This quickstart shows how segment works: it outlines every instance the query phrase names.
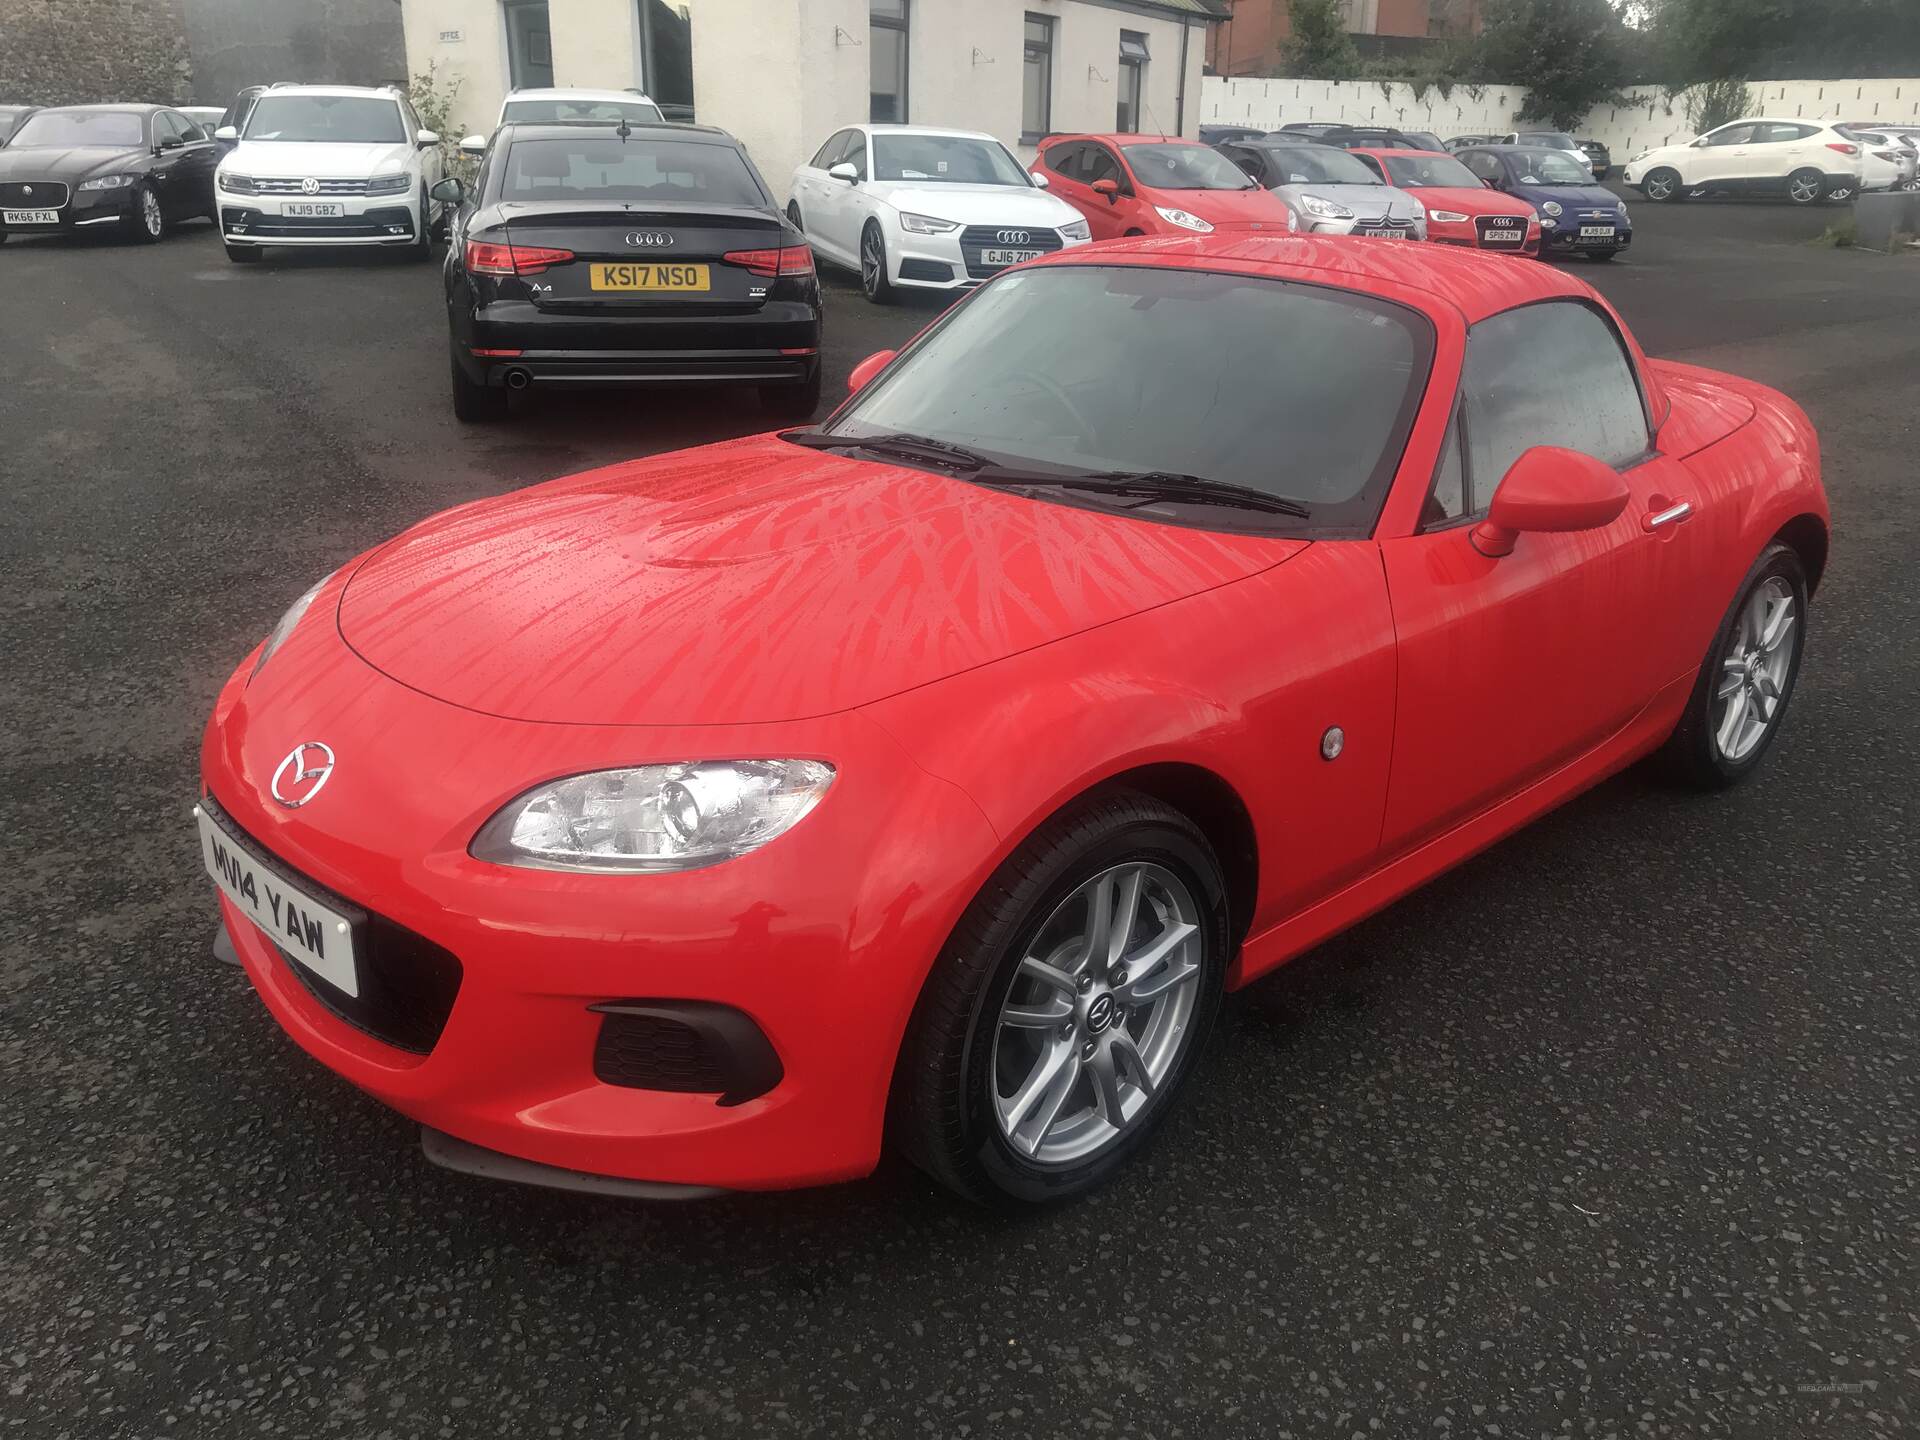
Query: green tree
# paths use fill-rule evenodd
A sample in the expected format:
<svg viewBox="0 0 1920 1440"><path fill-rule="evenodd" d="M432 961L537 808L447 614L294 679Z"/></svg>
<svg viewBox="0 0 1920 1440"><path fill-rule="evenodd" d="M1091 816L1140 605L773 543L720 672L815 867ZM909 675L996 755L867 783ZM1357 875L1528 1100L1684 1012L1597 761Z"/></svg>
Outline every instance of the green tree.
<svg viewBox="0 0 1920 1440"><path fill-rule="evenodd" d="M1920 70L1920 4L1913 0L1638 0L1646 13L1646 27L1664 84L1675 89L1702 81L1754 75L1770 78L1832 78L1910 75Z"/></svg>
<svg viewBox="0 0 1920 1440"><path fill-rule="evenodd" d="M1351 79L1359 74L1363 62L1345 26L1343 10L1338 0L1289 0L1291 32L1282 49L1283 73L1289 76L1332 80Z"/></svg>
<svg viewBox="0 0 1920 1440"><path fill-rule="evenodd" d="M1626 29L1609 0L1490 0L1479 58L1487 75L1528 85L1528 96L1520 118L1574 129L1595 106L1613 99L1630 79Z"/></svg>

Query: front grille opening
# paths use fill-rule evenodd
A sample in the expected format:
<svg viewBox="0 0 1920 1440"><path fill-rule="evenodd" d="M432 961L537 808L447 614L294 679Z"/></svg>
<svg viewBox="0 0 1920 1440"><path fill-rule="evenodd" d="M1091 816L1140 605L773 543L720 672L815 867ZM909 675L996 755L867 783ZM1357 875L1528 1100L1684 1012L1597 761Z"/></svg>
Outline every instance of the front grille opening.
<svg viewBox="0 0 1920 1440"><path fill-rule="evenodd" d="M765 1035L747 1015L730 1007L706 1001L616 1001L590 1007L603 1017L593 1056L595 1076L608 1085L676 1093L713 1094L721 1105L735 1105L770 1091L783 1077L783 1068Z"/></svg>

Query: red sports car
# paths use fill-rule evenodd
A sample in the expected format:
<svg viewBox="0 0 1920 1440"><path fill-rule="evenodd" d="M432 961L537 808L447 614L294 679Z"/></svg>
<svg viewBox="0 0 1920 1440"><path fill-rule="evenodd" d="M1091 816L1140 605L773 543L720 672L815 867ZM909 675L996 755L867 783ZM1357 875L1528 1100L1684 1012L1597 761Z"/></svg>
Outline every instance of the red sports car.
<svg viewBox="0 0 1920 1440"><path fill-rule="evenodd" d="M1062 135L1043 140L1033 168L1035 176L1044 176L1050 192L1071 204L1087 218L1093 241L1140 235L1185 235L1223 231L1287 232L1295 227L1286 203L1256 183L1215 148L1175 138L1120 134L1116 135Z"/></svg>
<svg viewBox="0 0 1920 1440"><path fill-rule="evenodd" d="M453 509L352 561L304 594L222 689L205 736L198 822L229 945L279 1024L322 1063L423 1124L431 1157L479 1173L655 1196L821 1183L866 1174L889 1139L955 1191L990 1202L1043 1202L1087 1191L1137 1151L1181 1097L1223 992L1244 985L1643 755L1708 788L1743 780L1769 750L1792 694L1829 537L1816 434L1791 400L1747 380L1645 358L1607 304L1577 279L1454 249L1224 235L1089 246L1007 271L855 376L856 392L819 430L764 435L602 469Z"/></svg>
<svg viewBox="0 0 1920 1440"><path fill-rule="evenodd" d="M1538 217L1531 204L1486 187L1466 166L1450 155L1407 150L1369 149L1352 152L1390 184L1412 192L1426 208L1428 241L1538 257L1542 236Z"/></svg>

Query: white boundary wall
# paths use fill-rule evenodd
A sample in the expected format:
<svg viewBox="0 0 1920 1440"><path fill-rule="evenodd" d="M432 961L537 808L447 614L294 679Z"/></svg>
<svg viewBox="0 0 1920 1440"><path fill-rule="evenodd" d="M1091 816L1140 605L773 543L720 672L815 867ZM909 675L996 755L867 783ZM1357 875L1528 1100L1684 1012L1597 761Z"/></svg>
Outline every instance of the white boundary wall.
<svg viewBox="0 0 1920 1440"><path fill-rule="evenodd" d="M1254 124L1270 130L1297 121L1334 121L1405 126L1434 132L1444 139L1466 133L1500 133L1521 128L1518 113L1526 98L1525 86L1495 84L1481 87L1478 99L1462 84L1444 98L1436 87L1417 98L1409 84L1368 80L1337 82L1285 78L1261 79L1208 76L1203 80L1200 124ZM1782 118L1920 124L1920 78L1883 80L1756 81L1748 89L1760 98L1756 113ZM1629 105L1597 107L1577 129L1578 139L1599 139L1620 164L1645 149L1692 138L1684 95L1669 99L1653 86L1628 91Z"/></svg>

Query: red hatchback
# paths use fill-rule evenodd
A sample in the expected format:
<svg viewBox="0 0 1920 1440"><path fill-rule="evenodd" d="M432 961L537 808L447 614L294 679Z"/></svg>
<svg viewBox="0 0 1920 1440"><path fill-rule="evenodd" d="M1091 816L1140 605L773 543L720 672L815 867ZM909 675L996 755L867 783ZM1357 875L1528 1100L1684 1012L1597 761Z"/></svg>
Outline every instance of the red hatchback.
<svg viewBox="0 0 1920 1440"><path fill-rule="evenodd" d="M1427 240L1538 257L1543 237L1538 217L1531 204L1487 187L1466 166L1450 155L1412 150L1370 149L1352 152L1390 184L1413 193L1427 210Z"/></svg>
<svg viewBox="0 0 1920 1440"><path fill-rule="evenodd" d="M989 1202L1043 1202L1086 1192L1135 1154L1183 1097L1220 999L1643 755L1706 788L1751 775L1781 729L1829 536L1816 437L1798 406L1758 383L1644 357L1602 298L1570 276L1428 246L1218 235L1080 247L1006 271L938 318L904 352L861 365L858 390L820 429L758 436L609 467L455 508L350 561L304 594L220 690L204 739L197 823L230 946L278 1023L321 1063L423 1124L429 1156L475 1173L650 1196L811 1184L866 1174L889 1140L952 1189ZM1630 903L1660 903L1653 872Z"/></svg>
<svg viewBox="0 0 1920 1440"><path fill-rule="evenodd" d="M1177 139L1124 134L1120 135L1059 135L1042 142L1033 173L1045 176L1051 193L1069 202L1087 218L1093 241L1126 236L1207 233L1217 230L1287 232L1295 227L1286 203L1258 185L1215 148Z"/></svg>

